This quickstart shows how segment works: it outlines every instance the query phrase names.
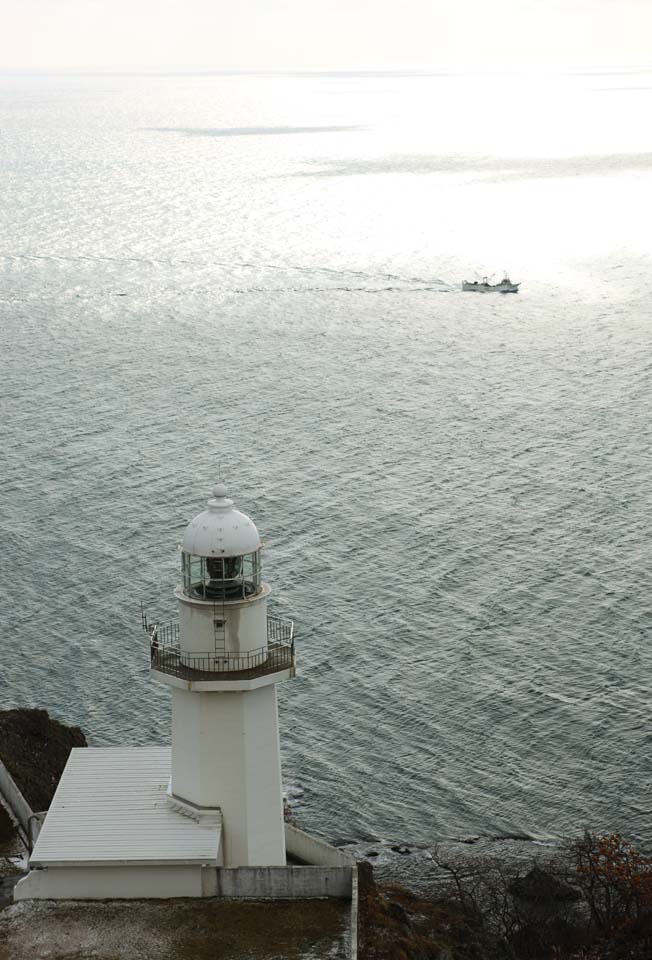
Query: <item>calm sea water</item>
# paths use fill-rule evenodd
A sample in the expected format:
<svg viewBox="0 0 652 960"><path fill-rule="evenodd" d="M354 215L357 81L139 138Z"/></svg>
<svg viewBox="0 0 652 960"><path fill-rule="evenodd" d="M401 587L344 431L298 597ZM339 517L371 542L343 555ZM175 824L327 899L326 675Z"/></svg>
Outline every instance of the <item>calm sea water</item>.
<svg viewBox="0 0 652 960"><path fill-rule="evenodd" d="M181 531L202 507L219 473L265 536L264 562L277 613L296 620L300 676L280 690L284 772L305 827L332 838L385 837L423 844L468 833L556 838L590 827L619 830L652 845L651 455L652 132L648 123L652 71L543 78L360 76L0 77L1 552L0 602L3 704L39 706L83 727L95 745L165 741L169 734L169 692L148 679L146 640L138 628L141 598L152 616L171 615ZM515 298L461 293L462 279L506 269L524 285Z"/></svg>

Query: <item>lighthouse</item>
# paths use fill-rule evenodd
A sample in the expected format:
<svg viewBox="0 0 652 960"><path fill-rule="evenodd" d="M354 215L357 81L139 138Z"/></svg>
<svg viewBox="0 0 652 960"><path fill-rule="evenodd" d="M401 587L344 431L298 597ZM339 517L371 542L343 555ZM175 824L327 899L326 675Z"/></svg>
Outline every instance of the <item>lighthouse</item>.
<svg viewBox="0 0 652 960"><path fill-rule="evenodd" d="M270 588L262 579L260 534L251 519L237 509L220 482L203 510L186 526L181 545L180 579L175 589L178 614L172 621L148 623L150 676L172 689L172 744L73 748L29 859L30 872L15 886L14 899L80 899L210 897L272 898L353 896L353 859L291 823L284 824L276 684L295 675L293 623L269 615Z"/></svg>
<svg viewBox="0 0 652 960"><path fill-rule="evenodd" d="M181 546L181 579L175 591L179 620L152 627L151 672L154 679L171 687L172 697L171 775L166 797L175 810L201 822L221 824L223 864L227 867L284 865L286 861L276 684L296 674L292 623L268 616L269 586L261 579L261 538L253 521L237 509L222 483L216 485L205 509L186 526Z"/></svg>

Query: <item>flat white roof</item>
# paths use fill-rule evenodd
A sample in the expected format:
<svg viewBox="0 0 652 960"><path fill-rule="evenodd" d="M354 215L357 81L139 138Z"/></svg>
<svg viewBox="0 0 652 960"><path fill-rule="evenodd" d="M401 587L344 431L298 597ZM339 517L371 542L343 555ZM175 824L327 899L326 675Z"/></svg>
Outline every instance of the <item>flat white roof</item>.
<svg viewBox="0 0 652 960"><path fill-rule="evenodd" d="M31 866L114 864L119 863L183 864L216 863L221 829L215 822L202 824L173 810L165 797L170 775L170 747L147 747L143 748L74 748L71 753L30 859Z"/></svg>

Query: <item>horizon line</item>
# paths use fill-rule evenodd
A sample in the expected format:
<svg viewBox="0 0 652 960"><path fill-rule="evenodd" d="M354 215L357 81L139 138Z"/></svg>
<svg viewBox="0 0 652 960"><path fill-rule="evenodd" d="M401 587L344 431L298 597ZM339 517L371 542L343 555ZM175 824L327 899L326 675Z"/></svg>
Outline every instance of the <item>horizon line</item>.
<svg viewBox="0 0 652 960"><path fill-rule="evenodd" d="M83 67L0 67L0 76L123 76L127 77L188 76L355 76L439 77L465 75L486 75L559 74L563 75L622 74L652 69L652 62L642 63L532 64L517 64L500 66L460 64L437 67L273 67L266 66L230 67L108 67L97 68Z"/></svg>

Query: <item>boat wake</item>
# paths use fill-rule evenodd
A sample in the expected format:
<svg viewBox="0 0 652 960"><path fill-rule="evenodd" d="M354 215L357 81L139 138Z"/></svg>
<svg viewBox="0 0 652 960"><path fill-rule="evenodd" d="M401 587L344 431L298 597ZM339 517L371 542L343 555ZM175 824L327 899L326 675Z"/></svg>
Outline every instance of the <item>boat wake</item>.
<svg viewBox="0 0 652 960"><path fill-rule="evenodd" d="M388 283L393 285L374 288L349 285L338 287L295 288L300 292L313 289L318 290L339 289L352 292L379 292L417 288L427 290L451 290L455 288L440 279L406 276L390 273L377 273L352 269L343 269L316 266L310 267L271 261L255 261L233 259L223 260L219 259L143 258L125 256L54 254L0 252L0 259L10 261L59 262L84 263L135 264L143 266L180 266L242 268L259 271L261 267L268 270L289 273L332 276L336 278L351 277ZM234 292L250 292L251 287L242 291L238 290ZM259 288L265 292L275 292L265 288Z"/></svg>

